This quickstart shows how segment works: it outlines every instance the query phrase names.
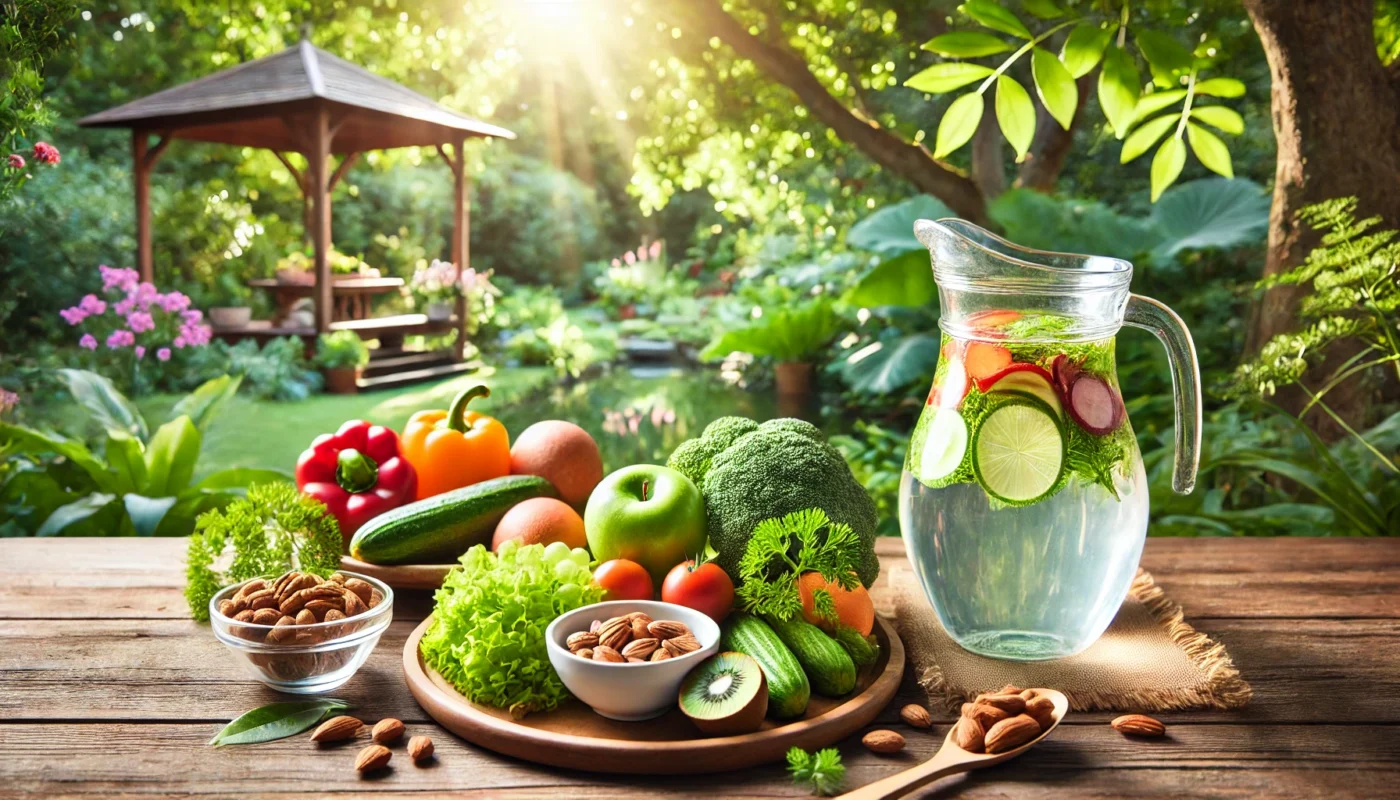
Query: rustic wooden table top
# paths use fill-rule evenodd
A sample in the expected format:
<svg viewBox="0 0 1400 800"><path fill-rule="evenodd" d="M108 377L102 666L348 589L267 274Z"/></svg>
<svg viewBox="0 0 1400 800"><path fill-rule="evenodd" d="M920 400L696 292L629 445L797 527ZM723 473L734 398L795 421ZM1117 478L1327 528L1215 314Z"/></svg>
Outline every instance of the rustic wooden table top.
<svg viewBox="0 0 1400 800"><path fill-rule="evenodd" d="M548 769L494 755L441 731L420 710L404 686L399 655L408 633L430 609L429 596L399 597L392 626L363 670L335 695L353 702L367 721L394 715L434 739L440 759L429 769L400 765L374 780L362 780L351 769L355 748L319 752L304 735L263 745L214 749L204 745L230 718L281 696L247 679L205 626L190 622L182 595L184 541L137 539L0 539L0 796L138 795L283 796L371 790L393 795L426 797L467 790L509 797L804 796L778 765L718 776L639 778ZM1014 763L931 785L925 797L1400 797L1400 539L1153 539L1142 561L1200 629L1224 642L1256 692L1252 704L1240 711L1163 713L1170 737L1159 741L1129 741L1107 727L1108 713L1072 714L1051 739ZM948 716L936 713L933 733L916 732L899 725L897 709L924 698L909 678L878 724L907 734L907 751L894 757L869 754L854 737L840 744L851 789L929 758L947 730ZM881 541L882 560L892 564L904 557L900 540Z"/></svg>

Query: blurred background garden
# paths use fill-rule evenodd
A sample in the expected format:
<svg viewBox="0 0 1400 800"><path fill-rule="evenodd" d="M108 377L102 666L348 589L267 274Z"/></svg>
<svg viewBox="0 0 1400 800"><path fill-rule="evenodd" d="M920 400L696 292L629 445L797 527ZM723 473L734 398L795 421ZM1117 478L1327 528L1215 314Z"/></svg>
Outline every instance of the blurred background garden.
<svg viewBox="0 0 1400 800"><path fill-rule="evenodd" d="M1134 262L1133 290L1169 304L1193 331L1206 391L1200 481L1190 496L1171 493L1173 406L1166 353L1148 333L1126 327L1118 337L1118 376L1149 475L1154 535L1400 535L1400 202L1400 3L1183 0L463 0L70 2L0 0L0 284L0 535L178 534L238 485L290 469L310 439L356 417L395 427L477 382L493 388L481 405L515 431L549 416L575 421L599 439L606 466L655 462L720 415L802 415L826 429L879 504L883 533L897 534L896 497L909 433L923 408L939 353L938 302L913 220L961 215L1027 247L1120 257ZM452 171L432 147L365 152L333 190L333 272L404 279L403 289L376 298L375 314L427 313L431 304L466 298L465 370L448 378L339 395L326 392L325 370L364 363L360 336L223 341L208 310L247 307L256 321L278 314L273 295L248 283L303 273L311 259L297 162L265 150L174 140L151 173L154 281L138 282L130 132L77 126L80 118L295 45L302 39L518 138L469 140L462 157L470 179L470 274L451 267ZM172 449L169 475L130 474L131 440ZM408 336L405 352L454 346L450 333ZM162 421L189 413L195 434L161 439ZM168 499L154 525L125 496Z"/></svg>

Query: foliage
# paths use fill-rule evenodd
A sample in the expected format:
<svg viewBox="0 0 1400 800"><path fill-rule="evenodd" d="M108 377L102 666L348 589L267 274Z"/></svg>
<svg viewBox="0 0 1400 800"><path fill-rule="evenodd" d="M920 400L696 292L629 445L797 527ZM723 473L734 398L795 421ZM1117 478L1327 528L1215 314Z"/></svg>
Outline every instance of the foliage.
<svg viewBox="0 0 1400 800"><path fill-rule="evenodd" d="M322 382L320 374L309 366L305 357L305 345L299 337L290 336L268 340L260 350L257 342L250 339L231 345L221 340L213 343L189 363L189 380L198 380L211 373L227 373L241 377L245 392L257 398L284 401L302 401L321 388Z"/></svg>
<svg viewBox="0 0 1400 800"><path fill-rule="evenodd" d="M99 449L62 435L0 422L0 499L8 509L4 535L107 535L172 536L189 534L199 513L231 503L253 481L286 480L284 473L254 469L226 469L193 481L205 430L223 403L238 389L238 380L225 376L207 382L173 406L169 419L151 433L151 426L130 401L102 376L81 370L65 370L61 372L75 400L106 433Z"/></svg>
<svg viewBox="0 0 1400 800"><path fill-rule="evenodd" d="M802 613L802 602L796 585L800 576L808 572L819 572L828 583L838 583L843 589L852 590L861 585L855 571L862 558L864 547L849 525L832 522L821 508L813 508L791 512L779 518L766 519L755 526L738 565L738 588L736 594L743 608L751 613L787 620ZM834 603L829 591L820 587L814 593L814 606L820 616L833 619L836 615Z"/></svg>
<svg viewBox="0 0 1400 800"><path fill-rule="evenodd" d="M825 796L837 794L845 777L845 767L842 763L839 751L835 748L826 748L814 753L809 753L797 747L792 747L787 754L788 771L792 774L794 784L807 786L814 796Z"/></svg>
<svg viewBox="0 0 1400 800"><path fill-rule="evenodd" d="M757 356L770 357L780 362L804 362L822 351L843 328L844 322L836 311L832 299L823 295L811 299L799 305L763 309L761 316L747 326L724 331L701 352L702 359L710 360L723 357L733 352L745 352Z"/></svg>
<svg viewBox="0 0 1400 800"><path fill-rule="evenodd" d="M368 365L370 358L369 350L358 334L352 331L339 331L318 336L314 365L322 369L351 369Z"/></svg>
<svg viewBox="0 0 1400 800"><path fill-rule="evenodd" d="M829 441L842 455L850 467L855 478L867 491L875 502L879 520L878 535L896 536L900 534L898 511L898 497L909 436L874 423L856 420L851 434L830 436Z"/></svg>
<svg viewBox="0 0 1400 800"><path fill-rule="evenodd" d="M222 510L211 510L201 515L188 545L185 594L192 616L200 622L209 619L209 602L221 588L256 577L270 578L294 569L327 578L339 568L343 540L335 519L319 501L302 494L289 482L259 484L249 488L246 497L235 501ZM228 558L232 558L225 570L215 566Z"/></svg>
<svg viewBox="0 0 1400 800"><path fill-rule="evenodd" d="M976 58L1014 50L997 68L967 61L941 62L907 79L904 85L932 94L944 94L977 82L977 89L957 97L944 113L935 137L934 158L943 158L972 140L985 110L984 94L996 84L995 112L1000 129L1020 160L1025 159L1036 133L1037 113L1028 91L1007 72L1028 54L1035 91L1048 115L1065 130L1070 130L1080 99L1075 82L1102 64L1098 79L1098 104L1117 139L1123 140L1120 162L1130 162L1167 136L1154 157L1151 172L1151 198L1153 202L1178 178L1185 163L1187 144L1204 166L1230 179L1234 171L1226 144L1198 122L1235 135L1244 132L1244 118L1225 105L1197 105L1199 96L1234 98L1245 94L1245 84L1232 78L1199 79L1199 73L1214 67L1221 43L1208 37L1189 50L1170 34L1155 30L1133 19L1126 1L1117 10L1104 3L1103 14L1078 15L1050 0L1026 9L1036 19L1034 32L1015 13L993 0L967 0L958 9L976 24L1012 37L1011 42L991 34L958 31L935 36L923 48L953 58ZM1138 65L1127 44L1130 26L1136 50L1150 70L1152 92L1143 95ZM1039 46L1066 30L1058 56ZM1179 106L1180 110L1153 117L1155 113Z"/></svg>
<svg viewBox="0 0 1400 800"><path fill-rule="evenodd" d="M45 61L63 46L66 25L77 13L76 5L68 0L6 0L0 7L0 68L0 157L6 160L0 164L0 204L16 192L28 179L30 172L58 162L58 151L46 142L34 141L28 149L20 144L33 128L50 124L54 118L52 111L39 99L44 87L43 71Z"/></svg>
<svg viewBox="0 0 1400 800"><path fill-rule="evenodd" d="M494 553L477 544L460 557L461 568L452 570L435 595L434 623L422 639L421 650L424 660L471 701L508 710L517 718L531 712L552 710L570 696L548 661L544 636L545 627L561 614L602 600L602 590L592 583L587 551L558 544L521 546L513 539Z"/></svg>
<svg viewBox="0 0 1400 800"><path fill-rule="evenodd" d="M208 744L212 746L253 744L286 738L309 729L322 721L352 708L347 702L333 698L319 698L314 700L273 703L245 712L222 729Z"/></svg>

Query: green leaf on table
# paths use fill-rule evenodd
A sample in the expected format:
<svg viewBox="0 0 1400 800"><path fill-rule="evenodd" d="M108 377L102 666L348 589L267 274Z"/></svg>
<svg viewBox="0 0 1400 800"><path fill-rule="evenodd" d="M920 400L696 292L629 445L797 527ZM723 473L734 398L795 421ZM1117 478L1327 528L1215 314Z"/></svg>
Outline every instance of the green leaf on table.
<svg viewBox="0 0 1400 800"><path fill-rule="evenodd" d="M1245 127L1243 117L1235 111L1225 106L1217 105L1192 107L1191 114L1192 119L1214 127L1226 133L1237 135L1243 133Z"/></svg>
<svg viewBox="0 0 1400 800"><path fill-rule="evenodd" d="M1017 81L1004 75L998 77L995 101L995 108L997 120L1003 134L1011 145L1016 154L1018 162L1022 160L1029 149L1035 134L1036 118L1035 109L1028 93Z"/></svg>
<svg viewBox="0 0 1400 800"><path fill-rule="evenodd" d="M912 76L905 82L905 86L933 94L947 93L984 78L992 74L994 70L983 65L963 62L945 62L933 65Z"/></svg>
<svg viewBox="0 0 1400 800"><path fill-rule="evenodd" d="M114 428L126 431L144 442L149 435L144 418L136 408L107 378L92 372L76 369L59 369L59 373L65 380L67 387L74 400L84 407L103 428Z"/></svg>
<svg viewBox="0 0 1400 800"><path fill-rule="evenodd" d="M115 495L95 492L58 508L56 508L34 534L39 537L55 536L60 535L65 528L77 522L87 519L102 510L115 499Z"/></svg>
<svg viewBox="0 0 1400 800"><path fill-rule="evenodd" d="M1210 170L1227 178L1234 178L1230 153L1222 140L1204 128L1193 123L1188 123L1187 128L1188 142L1199 161Z"/></svg>
<svg viewBox="0 0 1400 800"><path fill-rule="evenodd" d="M931 380L940 352L940 338L930 334L919 333L888 341L879 341L862 348L849 356L842 368L847 382L854 391L869 394L886 394L903 388L921 379Z"/></svg>
<svg viewBox="0 0 1400 800"><path fill-rule="evenodd" d="M344 701L332 698L321 698L317 700L273 703L247 712L231 722L207 744L215 746L250 744L277 740L301 733L329 717L352 707Z"/></svg>
<svg viewBox="0 0 1400 800"><path fill-rule="evenodd" d="M151 438L146 451L147 481L147 494L151 496L164 496L178 494L188 486L193 475L202 444L202 436L189 417L183 415L162 425Z"/></svg>
<svg viewBox="0 0 1400 800"><path fill-rule="evenodd" d="M1141 96L1138 100L1136 107L1134 124L1138 124L1151 117L1159 111L1183 101L1187 93L1185 89L1174 89L1176 90L1157 91Z"/></svg>
<svg viewBox="0 0 1400 800"><path fill-rule="evenodd" d="M1026 39L1031 39L1032 35L1022 22L1010 11L992 0L968 0L958 7L964 14L986 27Z"/></svg>
<svg viewBox="0 0 1400 800"><path fill-rule="evenodd" d="M980 93L974 91L957 98L945 112L936 134L935 143L934 158L942 158L955 151L970 140L976 131L984 111L984 99Z"/></svg>
<svg viewBox="0 0 1400 800"><path fill-rule="evenodd" d="M1095 68L1102 59L1106 48L1117 28L1116 24L1105 27L1084 23L1073 27L1061 48L1060 58L1073 78L1077 79L1087 74Z"/></svg>
<svg viewBox="0 0 1400 800"><path fill-rule="evenodd" d="M108 465L117 478L114 487L115 492L123 493L144 490L147 479L147 472L143 446L140 440L125 431L113 428L108 430L105 453Z"/></svg>
<svg viewBox="0 0 1400 800"><path fill-rule="evenodd" d="M169 418L174 419L182 415L188 416L198 430L202 433L206 430L209 423L224 402L234 395L241 384L242 376L223 375L205 382L180 400L171 411Z"/></svg>
<svg viewBox="0 0 1400 800"><path fill-rule="evenodd" d="M1136 106L1140 92L1140 77L1131 55L1121 48L1110 48L1105 55L1103 68L1098 78L1098 98L1104 113L1118 140L1124 138L1135 117Z"/></svg>
<svg viewBox="0 0 1400 800"><path fill-rule="evenodd" d="M1152 30L1138 29L1135 35L1135 41L1149 65L1155 82L1160 88L1169 89L1177 85L1179 75L1190 70L1193 62L1191 52L1170 35Z"/></svg>
<svg viewBox="0 0 1400 800"><path fill-rule="evenodd" d="M1197 82L1194 90L1197 94L1228 98L1237 98L1244 94L1246 88L1244 82L1231 78L1213 78Z"/></svg>
<svg viewBox="0 0 1400 800"><path fill-rule="evenodd" d="M1074 79L1061 61L1053 54L1046 50L1036 47L1032 53L1032 74L1039 98L1052 117L1066 130L1070 128L1079 100L1078 89Z"/></svg>
<svg viewBox="0 0 1400 800"><path fill-rule="evenodd" d="M920 48L946 56L961 58L975 58L1010 51L1014 47L999 37L979 31L959 31L939 35L924 43Z"/></svg>
<svg viewBox="0 0 1400 800"><path fill-rule="evenodd" d="M1149 221L1162 237L1151 252L1155 263L1164 263L1183 250L1222 249L1244 246L1262 240L1267 234L1271 202L1269 194L1259 185L1243 178L1233 180L1211 177L1181 184L1166 191L1152 208Z"/></svg>
<svg viewBox="0 0 1400 800"><path fill-rule="evenodd" d="M1037 18L1046 20L1060 18L1068 12L1052 0L1022 0L1021 5L1024 10Z"/></svg>
<svg viewBox="0 0 1400 800"><path fill-rule="evenodd" d="M1173 112L1156 118L1137 127L1125 140L1120 153L1120 163L1127 163L1140 156L1152 147L1168 132L1174 129L1177 125L1181 116L1180 112Z"/></svg>
<svg viewBox="0 0 1400 800"><path fill-rule="evenodd" d="M145 537L154 536L166 514L178 501L175 497L162 497L154 498L128 492L122 498L128 516L137 535Z"/></svg>
<svg viewBox="0 0 1400 800"><path fill-rule="evenodd" d="M1172 184L1179 176L1184 166L1186 157L1186 146L1182 139L1172 136L1158 150L1153 160L1150 171L1151 195L1151 202L1156 202L1164 190Z"/></svg>

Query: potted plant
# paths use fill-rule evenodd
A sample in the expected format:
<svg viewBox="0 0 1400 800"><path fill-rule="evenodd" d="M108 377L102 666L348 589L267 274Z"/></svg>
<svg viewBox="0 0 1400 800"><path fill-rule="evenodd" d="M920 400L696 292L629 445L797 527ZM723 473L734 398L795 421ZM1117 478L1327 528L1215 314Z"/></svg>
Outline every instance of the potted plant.
<svg viewBox="0 0 1400 800"><path fill-rule="evenodd" d="M701 353L701 358L707 360L722 359L735 351L755 355L774 359L777 390L780 400L795 406L805 405L812 393L813 358L828 347L844 325L831 300L823 296L798 305L763 309L761 315L748 325L726 331L713 340Z"/></svg>
<svg viewBox="0 0 1400 800"><path fill-rule="evenodd" d="M239 328L247 326L251 320L252 310L249 304L250 289L231 272L221 272L217 277L213 286L217 304L209 308L209 318L213 326L218 329Z"/></svg>
<svg viewBox="0 0 1400 800"><path fill-rule="evenodd" d="M358 392L358 383L364 367L369 361L369 350L357 334L352 331L338 331L330 334L323 334L318 337L315 365L323 371L328 391L337 394L354 394Z"/></svg>

